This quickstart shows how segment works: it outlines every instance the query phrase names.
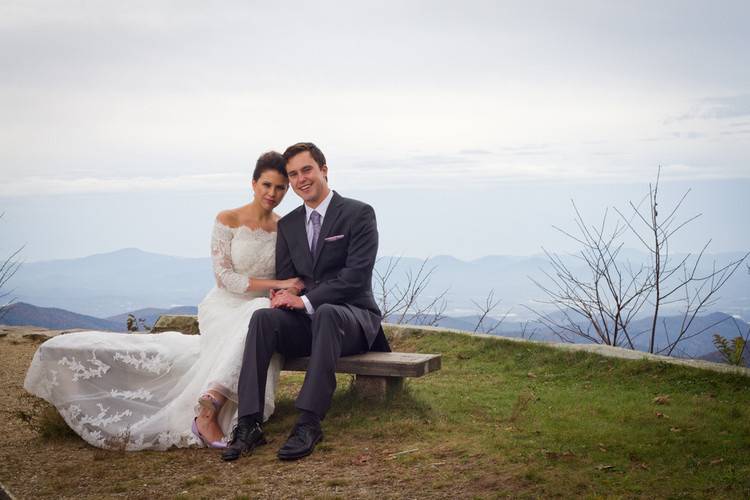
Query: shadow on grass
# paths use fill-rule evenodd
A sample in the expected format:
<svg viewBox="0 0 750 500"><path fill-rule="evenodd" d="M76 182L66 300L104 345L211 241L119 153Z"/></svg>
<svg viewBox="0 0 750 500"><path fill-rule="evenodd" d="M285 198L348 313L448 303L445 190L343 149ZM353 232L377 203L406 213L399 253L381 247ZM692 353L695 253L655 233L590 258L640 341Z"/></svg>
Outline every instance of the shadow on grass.
<svg viewBox="0 0 750 500"><path fill-rule="evenodd" d="M393 437L401 435L412 435L438 416L428 403L414 394L407 381L402 390L395 392L382 401L363 398L357 393L350 380L350 385L341 387L334 395L331 408L324 421L324 427L329 432L334 430L337 432L344 431L354 435L366 434L372 437L378 437L384 434ZM290 397L285 397L277 401L275 414L267 423L265 427L270 433L281 432L291 429L298 415L294 399Z"/></svg>
<svg viewBox="0 0 750 500"><path fill-rule="evenodd" d="M15 412L15 417L25 424L35 432L44 440L56 441L61 440L80 439L74 431L68 427L64 420L55 407L43 400L30 395L24 395L22 399L24 408L20 409Z"/></svg>

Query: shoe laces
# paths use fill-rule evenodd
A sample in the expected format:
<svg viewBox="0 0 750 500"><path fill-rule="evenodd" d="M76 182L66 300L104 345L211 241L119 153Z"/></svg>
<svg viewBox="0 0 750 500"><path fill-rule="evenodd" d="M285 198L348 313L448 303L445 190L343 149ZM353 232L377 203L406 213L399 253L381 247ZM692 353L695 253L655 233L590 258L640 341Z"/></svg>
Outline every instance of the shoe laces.
<svg viewBox="0 0 750 500"><path fill-rule="evenodd" d="M255 425L236 425L231 433L231 437L230 444L235 442L238 440L245 442L255 429L258 429L260 433L262 430L260 424L256 423Z"/></svg>

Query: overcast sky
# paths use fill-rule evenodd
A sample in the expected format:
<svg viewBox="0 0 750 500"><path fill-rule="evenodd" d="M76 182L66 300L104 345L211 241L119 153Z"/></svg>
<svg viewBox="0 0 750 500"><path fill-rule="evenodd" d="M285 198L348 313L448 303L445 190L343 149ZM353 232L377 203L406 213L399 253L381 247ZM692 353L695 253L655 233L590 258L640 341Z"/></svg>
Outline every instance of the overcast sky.
<svg viewBox="0 0 750 500"><path fill-rule="evenodd" d="M250 166L261 152L304 140L314 140L327 154L334 189L373 203L379 215L382 252L420 256L448 254L467 259L489 254L529 254L565 243L549 226L571 221L569 198L575 197L593 220L609 205L621 205L645 192L661 164L666 196L676 197L693 188L686 215L703 212L691 236L680 241L686 251L713 237L715 251L750 249L748 190L750 186L750 29L750 2L643 1L463 2L314 2L64 1L0 1L0 201L2 250L25 243L27 260L80 256L129 246L178 255L203 255L214 212L247 201ZM291 192L279 210L286 212L299 202Z"/></svg>

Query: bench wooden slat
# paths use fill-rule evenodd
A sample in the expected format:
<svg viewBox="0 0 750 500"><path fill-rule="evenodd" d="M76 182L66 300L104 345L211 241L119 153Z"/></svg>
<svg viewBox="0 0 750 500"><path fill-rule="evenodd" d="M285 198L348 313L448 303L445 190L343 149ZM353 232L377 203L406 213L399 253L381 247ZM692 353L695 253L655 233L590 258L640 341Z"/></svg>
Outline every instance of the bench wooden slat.
<svg viewBox="0 0 750 500"><path fill-rule="evenodd" d="M362 354L341 357L337 365L336 372L370 376L403 377L418 377L441 369L441 355L437 354L408 353L394 352L388 353L378 352L370 352ZM286 359L283 369L290 371L306 371L309 360L308 357Z"/></svg>
<svg viewBox="0 0 750 500"><path fill-rule="evenodd" d="M368 377L386 377L382 383L389 383L405 377L419 377L441 369L441 355L437 354L408 353L394 352L388 353L376 352L369 352L364 354L342 357L338 362L336 372L341 373L348 373L365 377L358 377L363 381ZM178 331L191 334L199 334L197 316L181 315L161 315L151 332L170 331ZM290 371L306 371L309 361L308 357L286 359L283 369Z"/></svg>

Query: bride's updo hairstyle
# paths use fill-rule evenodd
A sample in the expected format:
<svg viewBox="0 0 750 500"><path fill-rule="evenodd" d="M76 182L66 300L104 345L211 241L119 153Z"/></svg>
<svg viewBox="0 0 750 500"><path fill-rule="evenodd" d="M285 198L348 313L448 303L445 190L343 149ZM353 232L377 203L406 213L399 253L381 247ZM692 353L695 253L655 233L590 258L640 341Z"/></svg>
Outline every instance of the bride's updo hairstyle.
<svg viewBox="0 0 750 500"><path fill-rule="evenodd" d="M270 151L261 155L256 162L256 166L253 172L253 180L256 181L260 178L261 174L267 171L272 170L277 172L285 178L288 178L286 170L286 160L283 155L275 151Z"/></svg>

